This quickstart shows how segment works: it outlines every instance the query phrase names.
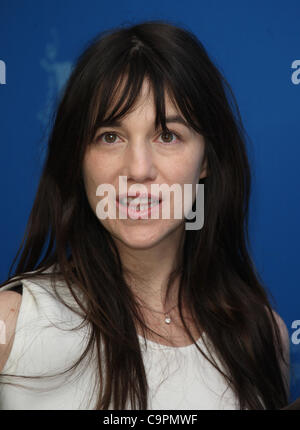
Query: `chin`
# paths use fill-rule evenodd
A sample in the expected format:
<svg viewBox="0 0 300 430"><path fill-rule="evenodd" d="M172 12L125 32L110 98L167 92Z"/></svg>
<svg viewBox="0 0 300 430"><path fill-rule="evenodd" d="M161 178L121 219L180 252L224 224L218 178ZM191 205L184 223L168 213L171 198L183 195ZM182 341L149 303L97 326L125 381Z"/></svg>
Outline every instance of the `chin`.
<svg viewBox="0 0 300 430"><path fill-rule="evenodd" d="M118 233L110 232L117 240L122 242L123 244L132 249L148 249L158 244L167 234L167 232L161 233L163 232L157 232L144 229L123 229L118 231Z"/></svg>
<svg viewBox="0 0 300 430"><path fill-rule="evenodd" d="M149 249L157 245L165 239L172 242L171 235L176 232L181 225L177 223L171 224L167 226L160 224L160 226L141 225L138 227L123 228L119 229L117 234L112 234L120 241L127 246L132 249Z"/></svg>
<svg viewBox="0 0 300 430"><path fill-rule="evenodd" d="M124 238L119 238L125 245L132 249L149 249L153 247L159 243L163 238L164 237L160 236L148 238L146 236L136 237L128 237Z"/></svg>

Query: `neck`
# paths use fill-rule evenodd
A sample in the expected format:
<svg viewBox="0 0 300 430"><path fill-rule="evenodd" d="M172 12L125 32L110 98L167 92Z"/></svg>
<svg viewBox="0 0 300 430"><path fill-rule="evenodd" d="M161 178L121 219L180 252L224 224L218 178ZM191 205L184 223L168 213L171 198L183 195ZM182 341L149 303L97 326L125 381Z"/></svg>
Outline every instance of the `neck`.
<svg viewBox="0 0 300 430"><path fill-rule="evenodd" d="M177 299L179 283L179 277L176 278L170 287L170 293L166 296L168 278L173 268L178 266L178 262L180 258L183 241L182 233L182 229L178 229L154 246L142 249L136 249L130 248L118 239L117 244L124 269L126 280L138 300L143 304L156 311L167 312L172 307L177 304Z"/></svg>

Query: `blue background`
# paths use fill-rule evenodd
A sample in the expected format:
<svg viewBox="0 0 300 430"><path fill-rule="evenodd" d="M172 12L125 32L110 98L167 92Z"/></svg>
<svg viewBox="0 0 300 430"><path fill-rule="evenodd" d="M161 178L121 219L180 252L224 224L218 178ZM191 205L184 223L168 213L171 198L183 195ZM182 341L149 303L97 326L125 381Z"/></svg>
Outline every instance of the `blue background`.
<svg viewBox="0 0 300 430"><path fill-rule="evenodd" d="M300 1L200 1L125 1L115 0L111 2L91 0L80 1L62 0L0 0L0 59L6 63L6 83L0 86L0 137L1 147L0 170L1 189L0 256L0 282L6 279L9 266L20 244L36 191L44 156L44 151L49 131L48 122L55 99L69 74L73 62L89 40L101 31L122 24L133 24L143 20L164 19L185 27L195 33L230 83L236 96L245 126L252 143L249 154L253 175L253 190L250 205L250 233L254 261L268 290L276 300L276 309L285 322L290 333L291 363L295 373L291 381L291 401L300 396L300 347L292 322L300 319L299 232L300 207L299 200L300 127L299 123L300 97L300 74L292 68L292 63L300 58Z"/></svg>

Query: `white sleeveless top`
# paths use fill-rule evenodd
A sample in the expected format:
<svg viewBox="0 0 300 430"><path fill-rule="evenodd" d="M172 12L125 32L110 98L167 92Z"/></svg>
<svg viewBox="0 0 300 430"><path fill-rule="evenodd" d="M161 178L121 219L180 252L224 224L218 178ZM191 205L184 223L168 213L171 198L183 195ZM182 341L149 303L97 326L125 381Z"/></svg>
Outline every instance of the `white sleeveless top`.
<svg viewBox="0 0 300 430"><path fill-rule="evenodd" d="M0 291L6 290L20 283L24 286L16 327L15 336L11 351L0 377L0 410L29 409L33 410L94 409L97 395L92 389L99 380L96 363L90 356L72 372L50 378L33 379L29 378L10 378L4 375L8 373L28 376L55 374L69 368L79 357L84 350L87 342L91 327L87 324L78 330L70 331L70 328L75 327L82 321L81 317L69 309L56 298L49 282L45 280L23 279L2 287ZM140 344L149 386L148 410L167 410L238 409L237 399L223 377L197 349L194 344L181 347L165 346L149 340L146 347L144 338L139 335ZM65 284L65 288L58 290L63 299L74 306L75 302ZM22 385L22 387L1 384L1 381L11 381ZM201 338L196 342L204 352L209 356ZM219 360L214 356L215 361L220 365Z"/></svg>

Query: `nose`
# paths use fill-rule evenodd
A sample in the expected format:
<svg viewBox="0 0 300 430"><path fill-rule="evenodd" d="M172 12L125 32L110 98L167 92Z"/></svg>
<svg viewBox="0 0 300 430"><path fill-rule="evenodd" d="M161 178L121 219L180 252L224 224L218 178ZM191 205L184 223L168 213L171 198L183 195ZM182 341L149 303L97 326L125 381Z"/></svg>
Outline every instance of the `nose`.
<svg viewBox="0 0 300 430"><path fill-rule="evenodd" d="M147 141L141 140L139 141L131 142L127 149L124 164L124 173L127 177L127 179L135 182L140 183L147 181L152 181L155 179L157 172L156 166L154 162L154 158L152 148L150 144Z"/></svg>

